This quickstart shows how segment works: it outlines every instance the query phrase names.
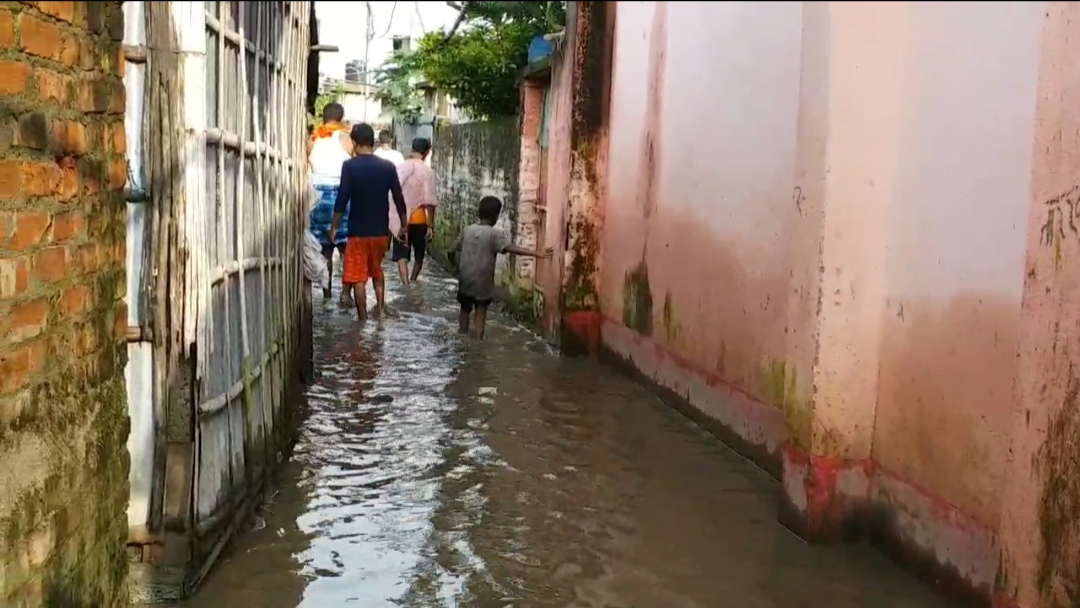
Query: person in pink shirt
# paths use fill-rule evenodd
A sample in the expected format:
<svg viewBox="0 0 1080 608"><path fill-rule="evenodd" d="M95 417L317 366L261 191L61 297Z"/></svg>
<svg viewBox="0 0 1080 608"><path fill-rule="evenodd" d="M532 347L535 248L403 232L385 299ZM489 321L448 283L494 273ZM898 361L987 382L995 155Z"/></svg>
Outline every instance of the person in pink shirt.
<svg viewBox="0 0 1080 608"><path fill-rule="evenodd" d="M426 254L427 243L432 239L437 204L437 177L433 169L424 162L432 150L430 140L423 137L412 140L412 152L409 158L396 167L406 205L406 215L408 223L405 233L407 238L403 241L395 238L392 245L392 260L397 263L402 283L407 285L411 281L416 281L421 271ZM416 256L414 265L410 276L408 264L412 255Z"/></svg>

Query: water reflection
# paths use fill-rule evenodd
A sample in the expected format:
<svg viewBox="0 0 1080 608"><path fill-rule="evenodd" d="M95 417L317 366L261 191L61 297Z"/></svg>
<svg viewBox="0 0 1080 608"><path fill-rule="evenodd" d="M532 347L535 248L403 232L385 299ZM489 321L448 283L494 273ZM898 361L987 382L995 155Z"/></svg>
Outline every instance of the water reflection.
<svg viewBox="0 0 1080 608"><path fill-rule="evenodd" d="M775 524L775 483L673 412L640 386L592 362L552 357L532 335L497 317L491 320L486 343L461 342L454 331L453 285L445 277L431 276L405 293L390 284L390 302L401 316L359 327L346 311L316 297L316 363L322 378L308 393L309 411L266 529L245 536L190 606L194 608L384 606L447 608L605 607L862 608L939 607L939 599L871 551L859 547L809 548Z"/></svg>

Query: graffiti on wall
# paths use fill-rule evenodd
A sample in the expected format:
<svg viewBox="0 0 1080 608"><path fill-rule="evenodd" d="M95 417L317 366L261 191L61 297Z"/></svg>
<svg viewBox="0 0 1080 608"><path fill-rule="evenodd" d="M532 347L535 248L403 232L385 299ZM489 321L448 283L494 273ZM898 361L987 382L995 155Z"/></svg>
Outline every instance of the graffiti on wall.
<svg viewBox="0 0 1080 608"><path fill-rule="evenodd" d="M1066 191L1043 202L1046 213L1045 219L1040 232L1040 245L1051 246L1055 248L1055 264L1060 264L1062 252L1062 244L1067 235L1080 236L1080 229L1078 229L1078 220L1080 220L1080 185L1074 185Z"/></svg>

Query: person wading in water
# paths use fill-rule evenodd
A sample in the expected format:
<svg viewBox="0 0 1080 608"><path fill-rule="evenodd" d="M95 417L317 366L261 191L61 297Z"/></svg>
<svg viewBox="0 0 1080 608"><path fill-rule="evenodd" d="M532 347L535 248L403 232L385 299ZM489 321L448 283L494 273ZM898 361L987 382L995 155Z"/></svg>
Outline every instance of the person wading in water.
<svg viewBox="0 0 1080 608"><path fill-rule="evenodd" d="M437 175L425 162L431 150L431 142L425 138L415 138L412 144L412 152L410 158L397 166L397 172L406 204L408 221L406 229L406 243L394 238L392 246L392 261L397 263L401 281L405 285L417 280L423 266L428 242L432 239L437 202ZM414 265L410 278L408 266L411 254L415 255ZM391 227L395 223L391 216Z"/></svg>
<svg viewBox="0 0 1080 608"><path fill-rule="evenodd" d="M319 201L310 214L310 230L320 243L323 255L326 259L328 270L332 277L334 249L338 249L340 257L344 260L347 230L340 230L336 240L331 235L331 223L339 190L342 166L352 155L353 144L350 140L347 128L343 123L344 109L339 103L329 103L323 110L323 123L314 129L308 143L308 163L313 187L319 195ZM341 299L344 306L351 303L350 286L343 283ZM329 284L323 290L325 299L332 295Z"/></svg>
<svg viewBox="0 0 1080 608"><path fill-rule="evenodd" d="M376 299L376 313L385 313L385 279L381 264L389 246L390 228L387 201L391 196L401 225L406 226L406 207L396 169L392 163L374 155L375 136L373 128L366 123L353 126L351 133L355 156L344 163L330 231L331 241L337 236L341 219L348 208L348 236L344 259L343 282L351 286L358 316L362 322L367 319L366 286L368 278L373 281ZM404 229L400 229L399 238L405 239Z"/></svg>

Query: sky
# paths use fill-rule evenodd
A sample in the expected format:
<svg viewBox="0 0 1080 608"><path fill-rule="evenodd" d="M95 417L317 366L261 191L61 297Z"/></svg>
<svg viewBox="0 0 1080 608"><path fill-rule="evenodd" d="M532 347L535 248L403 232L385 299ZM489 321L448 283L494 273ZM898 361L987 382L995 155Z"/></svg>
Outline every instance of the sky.
<svg viewBox="0 0 1080 608"><path fill-rule="evenodd" d="M443 1L425 1L403 2L377 0L370 2L374 19L374 37L369 48L369 66L375 69L392 53L392 36L409 36L416 40L426 32L443 29L451 25L458 13ZM343 78L346 61L364 58L365 2L349 1L315 1L315 7L319 24L320 44L336 45L340 48L338 53L320 53L320 71L323 75L334 78Z"/></svg>

